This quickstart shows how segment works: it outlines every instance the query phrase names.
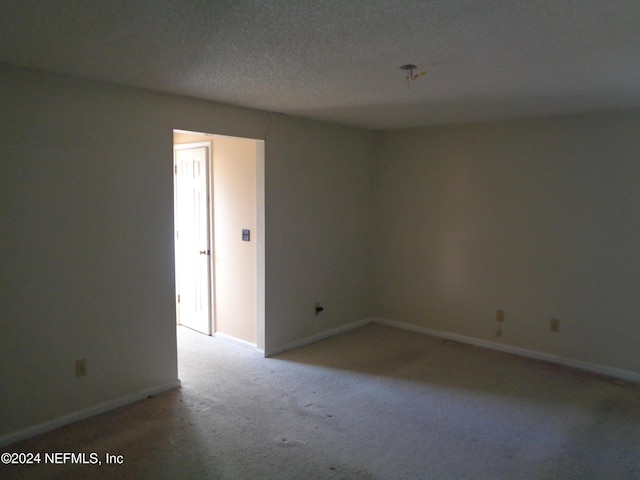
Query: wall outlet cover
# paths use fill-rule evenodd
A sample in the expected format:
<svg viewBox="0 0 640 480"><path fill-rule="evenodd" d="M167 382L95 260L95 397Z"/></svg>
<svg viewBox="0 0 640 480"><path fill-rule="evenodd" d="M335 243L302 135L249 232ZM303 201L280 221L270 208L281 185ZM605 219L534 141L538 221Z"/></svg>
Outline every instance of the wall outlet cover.
<svg viewBox="0 0 640 480"><path fill-rule="evenodd" d="M87 375L87 368L86 359L79 359L81 360L76 360L75 365L75 376L78 377L82 377Z"/></svg>

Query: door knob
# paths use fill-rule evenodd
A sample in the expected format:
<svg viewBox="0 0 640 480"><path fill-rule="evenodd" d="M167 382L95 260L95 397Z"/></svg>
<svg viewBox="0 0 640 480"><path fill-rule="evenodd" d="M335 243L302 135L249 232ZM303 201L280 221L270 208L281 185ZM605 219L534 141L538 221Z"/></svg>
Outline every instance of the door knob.
<svg viewBox="0 0 640 480"><path fill-rule="evenodd" d="M202 255L206 255L208 254L208 250L202 250L198 252L200 253L198 254Z"/></svg>

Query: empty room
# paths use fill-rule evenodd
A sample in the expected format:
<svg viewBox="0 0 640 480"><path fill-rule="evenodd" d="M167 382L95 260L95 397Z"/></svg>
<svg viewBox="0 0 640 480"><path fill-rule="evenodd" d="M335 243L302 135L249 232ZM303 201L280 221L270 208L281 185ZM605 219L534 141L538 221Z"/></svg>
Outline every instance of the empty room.
<svg viewBox="0 0 640 480"><path fill-rule="evenodd" d="M442 479L640 479L640 89L640 3L635 0L464 0L240 1L0 0L0 117L2 314L0 320L0 473L1 478Z"/></svg>

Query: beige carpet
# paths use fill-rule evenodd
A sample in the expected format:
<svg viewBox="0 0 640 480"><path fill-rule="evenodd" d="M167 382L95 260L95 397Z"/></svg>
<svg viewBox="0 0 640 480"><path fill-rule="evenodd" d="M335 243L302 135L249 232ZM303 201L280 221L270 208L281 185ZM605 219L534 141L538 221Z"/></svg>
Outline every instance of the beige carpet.
<svg viewBox="0 0 640 480"><path fill-rule="evenodd" d="M179 328L180 373L182 388L2 449L14 452L97 452L103 465L60 465L0 466L0 478L39 479L114 478L127 479L633 479L640 479L640 388L574 370L377 325L365 327L267 360L252 350ZM104 464L105 453L122 456L124 464Z"/></svg>

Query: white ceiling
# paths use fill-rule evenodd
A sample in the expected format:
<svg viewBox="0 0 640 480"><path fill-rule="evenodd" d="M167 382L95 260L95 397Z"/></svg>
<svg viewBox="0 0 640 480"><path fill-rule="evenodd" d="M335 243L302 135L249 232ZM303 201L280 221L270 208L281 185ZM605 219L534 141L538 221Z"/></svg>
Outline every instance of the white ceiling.
<svg viewBox="0 0 640 480"><path fill-rule="evenodd" d="M550 115L640 106L640 0L182 0L0 0L0 61L243 106L376 129ZM414 62L425 75L408 82L399 65Z"/></svg>

